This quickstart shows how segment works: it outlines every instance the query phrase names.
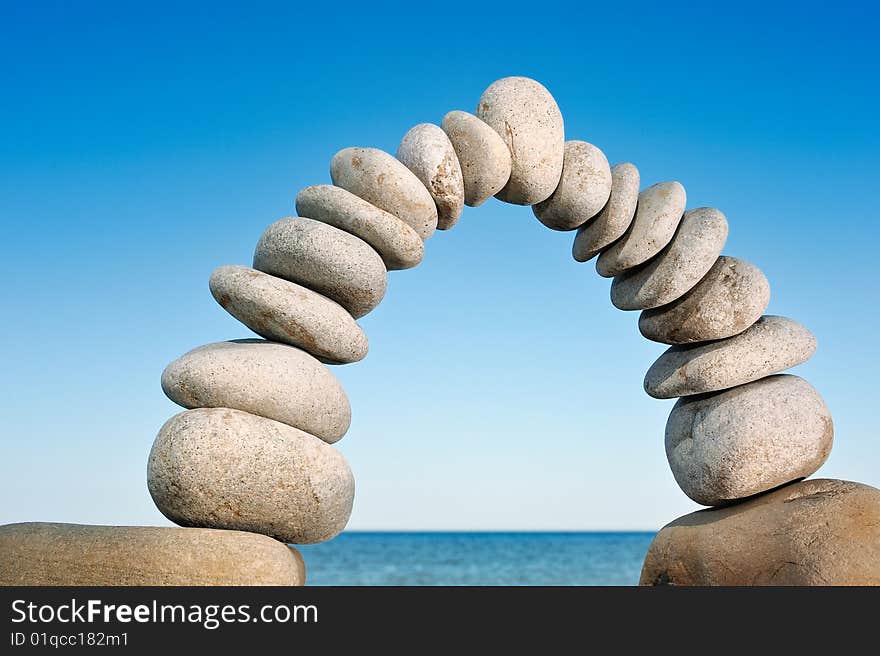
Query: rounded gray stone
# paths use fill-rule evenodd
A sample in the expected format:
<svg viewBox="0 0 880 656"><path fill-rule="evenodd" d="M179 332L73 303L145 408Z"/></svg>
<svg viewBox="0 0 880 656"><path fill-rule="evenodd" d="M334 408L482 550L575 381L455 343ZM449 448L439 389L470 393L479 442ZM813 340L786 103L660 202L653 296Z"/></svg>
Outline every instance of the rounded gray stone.
<svg viewBox="0 0 880 656"><path fill-rule="evenodd" d="M576 261L585 262L590 260L621 237L630 226L635 215L639 193L640 176L637 168L632 163L620 163L611 168L612 185L609 199L599 214L579 228L575 237L572 249L572 255Z"/></svg>
<svg viewBox="0 0 880 656"><path fill-rule="evenodd" d="M281 422L300 429L331 443L338 441L346 432L351 422L351 409L346 393L330 370L306 352L288 345L254 339L214 343L199 347L187 353L168 365L162 375L162 389L171 400L186 408L212 408L219 407L237 409Z"/></svg>
<svg viewBox="0 0 880 656"><path fill-rule="evenodd" d="M191 528L128 526L97 526L57 523L29 522L0 526L0 586L299 586L305 583L305 566L300 552L264 535L240 531Z"/></svg>
<svg viewBox="0 0 880 656"><path fill-rule="evenodd" d="M747 383L801 364L810 358L816 349L816 338L803 325L789 318L768 315L762 317L742 333L725 339L696 345L670 347L651 367L645 376L644 387L647 393L654 398L672 398L722 390Z"/></svg>
<svg viewBox="0 0 880 656"><path fill-rule="evenodd" d="M381 257L387 270L400 270L414 267L422 261L424 253L424 243L415 230L402 220L342 188L330 185L315 185L302 189L296 196L296 210L298 215L325 223L358 237L371 246Z"/></svg>
<svg viewBox="0 0 880 656"><path fill-rule="evenodd" d="M665 439L667 458L676 481L688 497L700 504L710 506L725 504L769 490L791 481L811 475L824 463L830 453L833 437L833 423L825 403L813 387L803 379L790 375L775 375L724 391L680 399L672 410L666 426Z"/></svg>
<svg viewBox="0 0 880 656"><path fill-rule="evenodd" d="M683 296L669 304L655 309L643 311L639 319L639 330L644 337L653 341L669 344L683 344L721 339L741 333L755 322L763 313L769 303L770 295L769 283L761 270L746 261L733 257L721 256L699 283Z"/></svg>
<svg viewBox="0 0 880 656"><path fill-rule="evenodd" d="M281 219L270 225L260 237L254 253L253 268L309 288L339 303L356 318L366 315L380 303L386 291L387 272L380 256L366 242L344 231L316 220L302 217Z"/></svg>
<svg viewBox="0 0 880 656"><path fill-rule="evenodd" d="M230 529L264 534L286 543L309 544L329 540L342 531L350 516L354 495L354 479L348 464L340 452L314 436L281 423L232 409L215 408L193 410L175 415L161 428L150 453L147 474L149 491L159 510L170 520L183 526Z"/></svg>
<svg viewBox="0 0 880 656"><path fill-rule="evenodd" d="M351 363L365 358L368 348L368 338L349 313L337 303L300 285L240 265L226 265L218 268L210 275L209 285L213 296L223 308L257 334L270 340L296 346L324 361L332 363Z"/></svg>
<svg viewBox="0 0 880 656"><path fill-rule="evenodd" d="M532 208L536 217L548 228L561 231L574 230L599 213L609 200L612 186L611 169L603 152L592 144L582 141L565 141L563 170L558 185L552 195Z"/></svg>
<svg viewBox="0 0 880 656"><path fill-rule="evenodd" d="M456 110L450 112L443 118L442 127L453 146L461 168L464 192L464 203L469 206L479 206L499 192L508 182L511 171L511 160L510 151L499 134L476 116L466 112Z"/></svg>
<svg viewBox="0 0 880 656"><path fill-rule="evenodd" d="M546 88L534 80L524 77L507 77L492 83L483 93L478 103L476 115L500 135L511 153L511 172L508 182L495 196L505 202L521 205L532 205L547 199L557 187L562 171L564 155L564 127L562 115L556 102Z"/></svg>
<svg viewBox="0 0 880 656"><path fill-rule="evenodd" d="M399 218L413 228L424 241L434 233L438 221L437 208L433 199L425 186L414 173L391 155L381 150L373 148L350 147L337 152L331 160L330 170L333 184L348 191Z"/></svg>
<svg viewBox="0 0 880 656"><path fill-rule="evenodd" d="M681 297L701 280L716 261L726 241L728 234L728 226L725 216L714 208L699 208L686 212L672 240L666 248L649 261L614 277L611 289L611 301L620 310L635 310L655 308L669 303Z"/></svg>
<svg viewBox="0 0 880 656"><path fill-rule="evenodd" d="M657 254L670 242L684 213L686 204L686 194L683 186L675 181L655 184L640 193L634 218L626 233L599 256L596 266L597 272L604 277L612 277L642 264Z"/></svg>
<svg viewBox="0 0 880 656"><path fill-rule="evenodd" d="M427 122L412 127L404 136L397 150L397 158L419 178L433 198L437 208L437 228L441 230L449 229L459 220L464 204L464 188L461 168L453 146L446 134L439 126Z"/></svg>

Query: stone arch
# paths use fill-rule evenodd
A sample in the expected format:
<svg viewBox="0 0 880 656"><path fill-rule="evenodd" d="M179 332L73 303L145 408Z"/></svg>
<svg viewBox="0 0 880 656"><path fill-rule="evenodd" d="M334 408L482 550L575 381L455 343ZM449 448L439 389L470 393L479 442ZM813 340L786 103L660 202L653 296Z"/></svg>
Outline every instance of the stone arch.
<svg viewBox="0 0 880 656"><path fill-rule="evenodd" d="M710 508L675 520L658 534L646 558L641 578L644 584L765 584L880 583L880 490L847 481L807 480L826 460L834 437L831 416L818 392L803 379L782 372L809 359L817 345L809 330L790 318L764 315L771 291L765 275L748 261L721 254L729 231L726 217L717 208L686 208L686 188L675 180L642 187L637 167L628 161L611 166L600 149L586 141L566 140L562 113L548 90L532 79L511 76L492 83L478 100L476 113L449 111L440 125L420 124L405 133L395 156L373 148L345 148L331 159L332 184L307 187L296 196L297 216L276 221L258 239L252 267L223 266L211 273L210 290L222 307L262 338L203 345L172 362L161 375L167 397L188 409L165 422L156 439L148 463L148 488L160 512L182 527L193 527L169 541L155 533L137 535L152 546L203 539L198 530L214 528L203 536L222 555L205 565L199 583L239 581L303 583L302 559L276 545L313 543L331 539L345 528L354 499L354 478L343 456L332 445L346 434L351 418L349 399L330 369L336 364L357 362L366 356L369 342L356 320L377 307L384 295L388 271L417 267L424 256L424 243L435 231L454 228L464 205L479 206L491 197L529 207L547 228L575 232L571 255L580 263L595 259L598 274L611 280L611 301L619 310L641 310L638 325L643 337L670 346L647 371L644 388L654 398L679 398L666 424L665 449L675 479L688 497ZM233 530L283 564L280 573L237 571L222 556L238 549ZM22 572L36 567L12 547L23 541L43 545L61 530L57 525L21 525L17 532L0 529L0 539ZM65 534L70 541L95 538L97 528L80 527Z"/></svg>
<svg viewBox="0 0 880 656"><path fill-rule="evenodd" d="M475 114L452 110L439 125L419 123L405 134L395 156L373 148L345 148L331 159L332 184L307 187L296 196L297 217L275 221L259 238L252 267L221 267L211 275L211 289L221 306L268 341L224 343L198 348L167 367L162 386L172 400L193 410L169 421L159 434L150 461L150 490L162 513L184 525L256 531L292 543L324 540L343 529L353 500L353 479L345 462L330 445L344 434L351 414L344 393L322 363L356 361L367 353L366 339L354 320L376 308L384 295L387 270L411 268L424 257L423 243L436 231L454 228L464 205L477 206L494 196L508 203L531 206L536 218L551 230L576 231L571 254L581 263L596 258L597 273L612 279L611 300L621 310L640 310L639 329L645 338L671 346L647 371L645 391L658 398L680 397L666 424L666 453L676 481L687 495L704 506L749 508L750 498L812 475L828 457L833 437L832 418L818 392L805 380L781 372L810 358L817 344L809 331L793 319L764 315L771 289L763 272L745 260L721 254L729 231L726 217L715 208L686 209L686 190L678 181L661 182L641 189L637 166L624 162L611 167L600 149L585 141L565 140L563 115L549 91L533 79L513 77L494 82L480 96ZM265 480L270 461L250 463L250 482L242 491L233 480L213 480L211 461L223 457L228 424L236 424L236 440L255 440L270 430L285 436L276 443L300 454L288 462L272 450L277 481ZM671 527L654 544L645 567L643 582L705 582L671 567L684 547L670 544ZM314 468L305 482L295 476L304 461ZM303 484L291 494L279 484L283 478ZM277 404L286 389L297 400ZM263 511L244 497L262 499ZM690 554L692 565L708 555ZM664 547L672 555L655 562Z"/></svg>

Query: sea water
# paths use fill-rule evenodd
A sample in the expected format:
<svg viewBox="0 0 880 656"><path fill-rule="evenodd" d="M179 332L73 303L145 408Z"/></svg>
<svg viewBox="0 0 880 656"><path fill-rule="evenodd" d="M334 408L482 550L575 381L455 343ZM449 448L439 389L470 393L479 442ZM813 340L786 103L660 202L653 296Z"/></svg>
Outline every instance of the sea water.
<svg viewBox="0 0 880 656"><path fill-rule="evenodd" d="M441 532L412 533L390 532L345 532L330 542L298 547L306 559L308 585L637 585L643 560L654 534L650 532L483 533Z"/></svg>

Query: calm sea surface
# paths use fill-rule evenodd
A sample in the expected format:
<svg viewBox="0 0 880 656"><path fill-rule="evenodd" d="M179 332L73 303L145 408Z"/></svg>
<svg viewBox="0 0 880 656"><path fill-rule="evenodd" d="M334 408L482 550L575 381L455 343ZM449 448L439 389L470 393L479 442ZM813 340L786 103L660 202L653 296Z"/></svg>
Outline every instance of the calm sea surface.
<svg viewBox="0 0 880 656"><path fill-rule="evenodd" d="M327 543L298 547L306 560L308 585L637 585L643 559L654 534L649 532L603 533L393 533L347 532Z"/></svg>

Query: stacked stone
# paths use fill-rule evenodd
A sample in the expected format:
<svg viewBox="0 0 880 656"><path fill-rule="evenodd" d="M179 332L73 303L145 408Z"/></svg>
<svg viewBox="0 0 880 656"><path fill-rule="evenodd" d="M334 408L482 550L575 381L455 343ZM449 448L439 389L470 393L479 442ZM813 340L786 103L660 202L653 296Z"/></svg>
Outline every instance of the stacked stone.
<svg viewBox="0 0 880 656"><path fill-rule="evenodd" d="M648 370L643 386L652 397L678 399L666 426L666 453L675 479L690 499L716 509L688 515L663 528L651 546L641 577L646 584L880 583L880 490L844 481L797 481L814 473L829 455L833 432L830 414L818 393L802 378L780 373L809 359L817 344L808 330L789 318L763 315L771 294L765 274L745 260L721 254L729 232L725 216L715 208L686 209L686 191L678 181L659 182L640 191L640 172L631 162L610 166L600 148L583 141L565 141L563 117L550 92L532 79L511 76L487 87L474 114L452 110L439 125L421 123L405 133L395 156L373 148L345 148L331 159L332 184L307 187L296 196L297 216L272 223L258 240L252 266L223 266L211 273L210 290L219 304L261 338L208 344L187 353L165 368L162 390L186 411L170 419L158 433L148 461L148 488L161 513L186 529L111 529L34 524L0 528L0 549L13 582L244 583L302 584L305 575L301 557L284 544L307 544L331 539L345 527L353 505L354 479L346 460L332 445L344 436L352 420L348 397L329 367L363 360L369 341L356 321L377 307L386 292L387 271L411 268L422 262L425 239L456 224L465 205L477 207L493 196L508 203L531 206L536 217L551 230L577 231L571 253L579 263L596 258L597 273L612 279L611 302L621 310L641 310L638 324L643 337L671 346ZM97 552L98 566L64 575L84 544L112 545ZM119 565L119 555L142 564L134 573Z"/></svg>
<svg viewBox="0 0 880 656"><path fill-rule="evenodd" d="M481 97L478 114L506 140L513 156L512 176L498 197L509 202L532 205L535 216L551 230L577 230L571 253L579 263L594 259L600 276L612 278L611 301L620 310L640 310L639 329L644 338L671 346L648 370L643 386L650 396L662 399L679 397L666 425L666 454L676 482L693 501L718 509L688 515L663 528L651 546L640 577L643 584L880 584L880 491L857 483L825 480L796 482L814 473L828 459L834 431L830 414L818 392L801 377L780 373L807 360L816 349L816 340L806 328L790 318L764 315L770 296L769 282L759 268L744 260L721 254L729 232L725 214L713 208L686 209L686 191L679 182L660 182L640 191L639 171L631 162L610 166L600 150L587 142L563 140L562 116L546 89L525 78L508 78L494 83Z"/></svg>
<svg viewBox="0 0 880 656"><path fill-rule="evenodd" d="M314 185L301 190L296 197L296 217L280 219L265 230L256 247L252 267L222 266L211 274L209 287L218 304L262 338L203 345L167 366L161 383L167 397L189 410L169 420L159 432L148 461L148 488L160 512L180 526L244 531L265 535L288 544L307 544L331 539L344 528L353 506L354 480L345 458L331 446L345 435L352 419L348 398L329 366L360 361L367 354L368 340L356 321L377 307L385 294L387 272L415 267L424 257L424 241L437 230L454 226L465 204L477 206L501 190L510 177L511 154L499 135L474 115L452 111L440 125L418 124L405 134L395 157L376 148L345 148L332 158L330 169L333 185Z"/></svg>
<svg viewBox="0 0 880 656"><path fill-rule="evenodd" d="M647 555L641 579L642 584L880 584L880 490L844 481L798 481L814 473L829 456L833 434L831 415L817 391L801 377L780 373L807 360L816 349L816 340L806 328L790 318L764 315L770 296L769 282L756 265L722 253L729 232L726 217L717 208L686 209L686 191L678 181L660 182L640 191L639 171L631 162L610 166L601 150L584 141L564 141L563 121L556 103L544 87L526 78L506 78L491 85L479 100L478 115L504 139L513 157L510 179L496 197L511 203L531 205L535 215L546 227L562 231L577 230L571 253L579 263L595 258L598 275L612 279L611 302L621 310L641 310L638 325L644 338L671 346L647 372L643 386L650 396L663 399L679 397L666 425L666 454L675 479L691 500L715 508L678 519L659 533Z"/></svg>

